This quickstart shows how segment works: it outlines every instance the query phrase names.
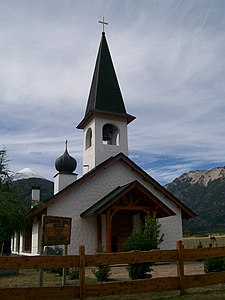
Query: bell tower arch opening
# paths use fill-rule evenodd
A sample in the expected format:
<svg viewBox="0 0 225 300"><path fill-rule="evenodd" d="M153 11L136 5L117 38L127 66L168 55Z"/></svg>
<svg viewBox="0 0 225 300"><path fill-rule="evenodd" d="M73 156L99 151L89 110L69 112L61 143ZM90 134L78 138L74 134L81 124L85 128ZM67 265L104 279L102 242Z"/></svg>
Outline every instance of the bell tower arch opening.
<svg viewBox="0 0 225 300"><path fill-rule="evenodd" d="M87 131L86 136L85 146L86 150L92 146L92 130L90 127Z"/></svg>
<svg viewBox="0 0 225 300"><path fill-rule="evenodd" d="M120 143L119 130L117 127L112 124L107 123L107 124L104 125L102 129L102 143L104 144L111 145L115 145L119 146Z"/></svg>

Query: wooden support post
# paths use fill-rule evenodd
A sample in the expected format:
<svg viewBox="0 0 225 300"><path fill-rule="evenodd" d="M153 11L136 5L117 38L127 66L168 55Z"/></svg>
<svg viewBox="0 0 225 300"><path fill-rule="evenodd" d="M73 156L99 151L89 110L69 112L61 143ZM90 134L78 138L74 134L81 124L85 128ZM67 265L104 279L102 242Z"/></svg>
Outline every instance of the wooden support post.
<svg viewBox="0 0 225 300"><path fill-rule="evenodd" d="M111 253L111 233L112 235L111 230L111 214L109 209L106 214L106 252Z"/></svg>
<svg viewBox="0 0 225 300"><path fill-rule="evenodd" d="M42 256L44 252L44 247L42 242L43 240L43 229L44 219L44 215L42 215L41 220L41 225L40 236L39 243L40 255ZM43 268L39 269L39 287L43 287L43 269L41 269Z"/></svg>
<svg viewBox="0 0 225 300"><path fill-rule="evenodd" d="M39 269L39 287L43 287L43 269L41 269L43 268Z"/></svg>
<svg viewBox="0 0 225 300"><path fill-rule="evenodd" d="M179 284L180 294L182 295L186 293L185 288L184 268L184 263L183 250L183 246L182 241L177 241L176 246L176 247L178 251L177 269L177 271L179 279Z"/></svg>
<svg viewBox="0 0 225 300"><path fill-rule="evenodd" d="M79 276L80 288L80 298L81 300L85 300L85 263L86 265L85 260L85 247L86 246L82 245L79 247L80 263L80 272Z"/></svg>
<svg viewBox="0 0 225 300"><path fill-rule="evenodd" d="M102 248L102 215L99 215L98 213L97 218L97 246L98 248Z"/></svg>
<svg viewBox="0 0 225 300"><path fill-rule="evenodd" d="M62 284L62 286L66 286L66 282L67 268L63 268ZM68 254L68 245L65 245L64 248L64 255L67 256Z"/></svg>

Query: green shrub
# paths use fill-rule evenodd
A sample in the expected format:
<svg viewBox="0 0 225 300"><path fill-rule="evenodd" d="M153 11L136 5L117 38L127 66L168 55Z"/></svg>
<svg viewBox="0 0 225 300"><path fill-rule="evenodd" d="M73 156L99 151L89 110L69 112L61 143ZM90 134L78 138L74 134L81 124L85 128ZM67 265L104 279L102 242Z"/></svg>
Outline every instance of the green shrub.
<svg viewBox="0 0 225 300"><path fill-rule="evenodd" d="M79 279L79 267L72 267L74 268L70 268L69 271L69 278L72 280Z"/></svg>
<svg viewBox="0 0 225 300"><path fill-rule="evenodd" d="M92 271L95 276L97 280L101 282L108 281L111 274L110 271L111 271L111 267L108 265L101 265L99 266L92 270Z"/></svg>
<svg viewBox="0 0 225 300"><path fill-rule="evenodd" d="M111 267L108 265L99 265L99 266L93 269L92 268L92 272L95 276L98 282L99 281L101 282L108 281L111 274L110 271L111 271ZM97 248L96 253L104 253L104 249L102 246L101 248Z"/></svg>
<svg viewBox="0 0 225 300"><path fill-rule="evenodd" d="M218 272L225 271L225 257L216 257L214 258L208 259L204 261L204 271L207 273L214 272Z"/></svg>
<svg viewBox="0 0 225 300"><path fill-rule="evenodd" d="M139 250L140 251L148 251L153 249L157 249L159 245L163 240L163 235L160 235L160 226L157 220L153 219L149 217L146 217L145 222L145 227L141 226L135 229L124 244L123 251ZM154 264L151 262L144 262L146 263L129 264L127 268L129 275L130 279L139 279L150 278L152 269L150 267Z"/></svg>
<svg viewBox="0 0 225 300"><path fill-rule="evenodd" d="M153 265L153 263L147 262L145 263L129 264L127 268L129 275L129 276L132 280L139 279L143 279L150 278L153 276L150 274L153 268L149 268Z"/></svg>

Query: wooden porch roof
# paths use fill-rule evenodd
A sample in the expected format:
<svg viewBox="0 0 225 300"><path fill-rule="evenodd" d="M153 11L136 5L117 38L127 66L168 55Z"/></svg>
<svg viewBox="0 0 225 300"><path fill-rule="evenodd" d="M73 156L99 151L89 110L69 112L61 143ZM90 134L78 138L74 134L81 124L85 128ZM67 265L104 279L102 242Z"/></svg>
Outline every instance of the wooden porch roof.
<svg viewBox="0 0 225 300"><path fill-rule="evenodd" d="M104 213L108 208L112 208L120 210L135 211L146 211L146 212L150 211L155 212L157 217L165 217L170 216L175 214L170 208L161 201L141 184L136 180L123 186L120 186L116 188L111 192L96 203L88 208L88 209L81 213L80 217L88 217L99 214Z"/></svg>

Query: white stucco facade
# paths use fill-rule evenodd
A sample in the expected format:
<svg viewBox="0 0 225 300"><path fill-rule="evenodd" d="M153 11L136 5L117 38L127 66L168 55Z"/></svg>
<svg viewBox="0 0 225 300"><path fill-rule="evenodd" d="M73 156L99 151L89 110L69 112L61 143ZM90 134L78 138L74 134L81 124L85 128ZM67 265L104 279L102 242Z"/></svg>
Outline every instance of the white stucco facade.
<svg viewBox="0 0 225 300"><path fill-rule="evenodd" d="M161 224L161 230L164 235L164 240L161 246L164 249L174 249L176 246L176 241L182 238L182 228L181 211L173 202L166 198L161 192L157 190L140 175L136 172L132 171L129 166L119 161L117 163L111 166L90 179L77 187L74 191L68 194L61 200L48 207L47 214L53 216L57 216L72 217L72 226L71 243L69 246L69 254L77 254L80 245L85 245L86 249L86 252L90 254L95 252L97 245L97 220L96 216L81 219L80 214L101 199L118 186L122 186L135 180L139 181L144 186L154 194L171 209L177 214L174 216L159 219L159 223ZM103 232L102 237L104 246L105 240L105 223L103 219Z"/></svg>
<svg viewBox="0 0 225 300"><path fill-rule="evenodd" d="M70 184L74 182L77 178L77 174L71 173L73 174L64 174L59 173L54 176L54 194L55 194L67 187Z"/></svg>
<svg viewBox="0 0 225 300"><path fill-rule="evenodd" d="M128 149L127 126L127 122L126 118L118 117L113 117L107 116L107 118L103 117L96 117L91 120L84 129L83 134L84 132L83 149L83 174L89 171L110 157L115 155L121 152L128 156ZM103 126L107 124L111 124L118 129L118 138L117 143L109 145L103 142Z"/></svg>

